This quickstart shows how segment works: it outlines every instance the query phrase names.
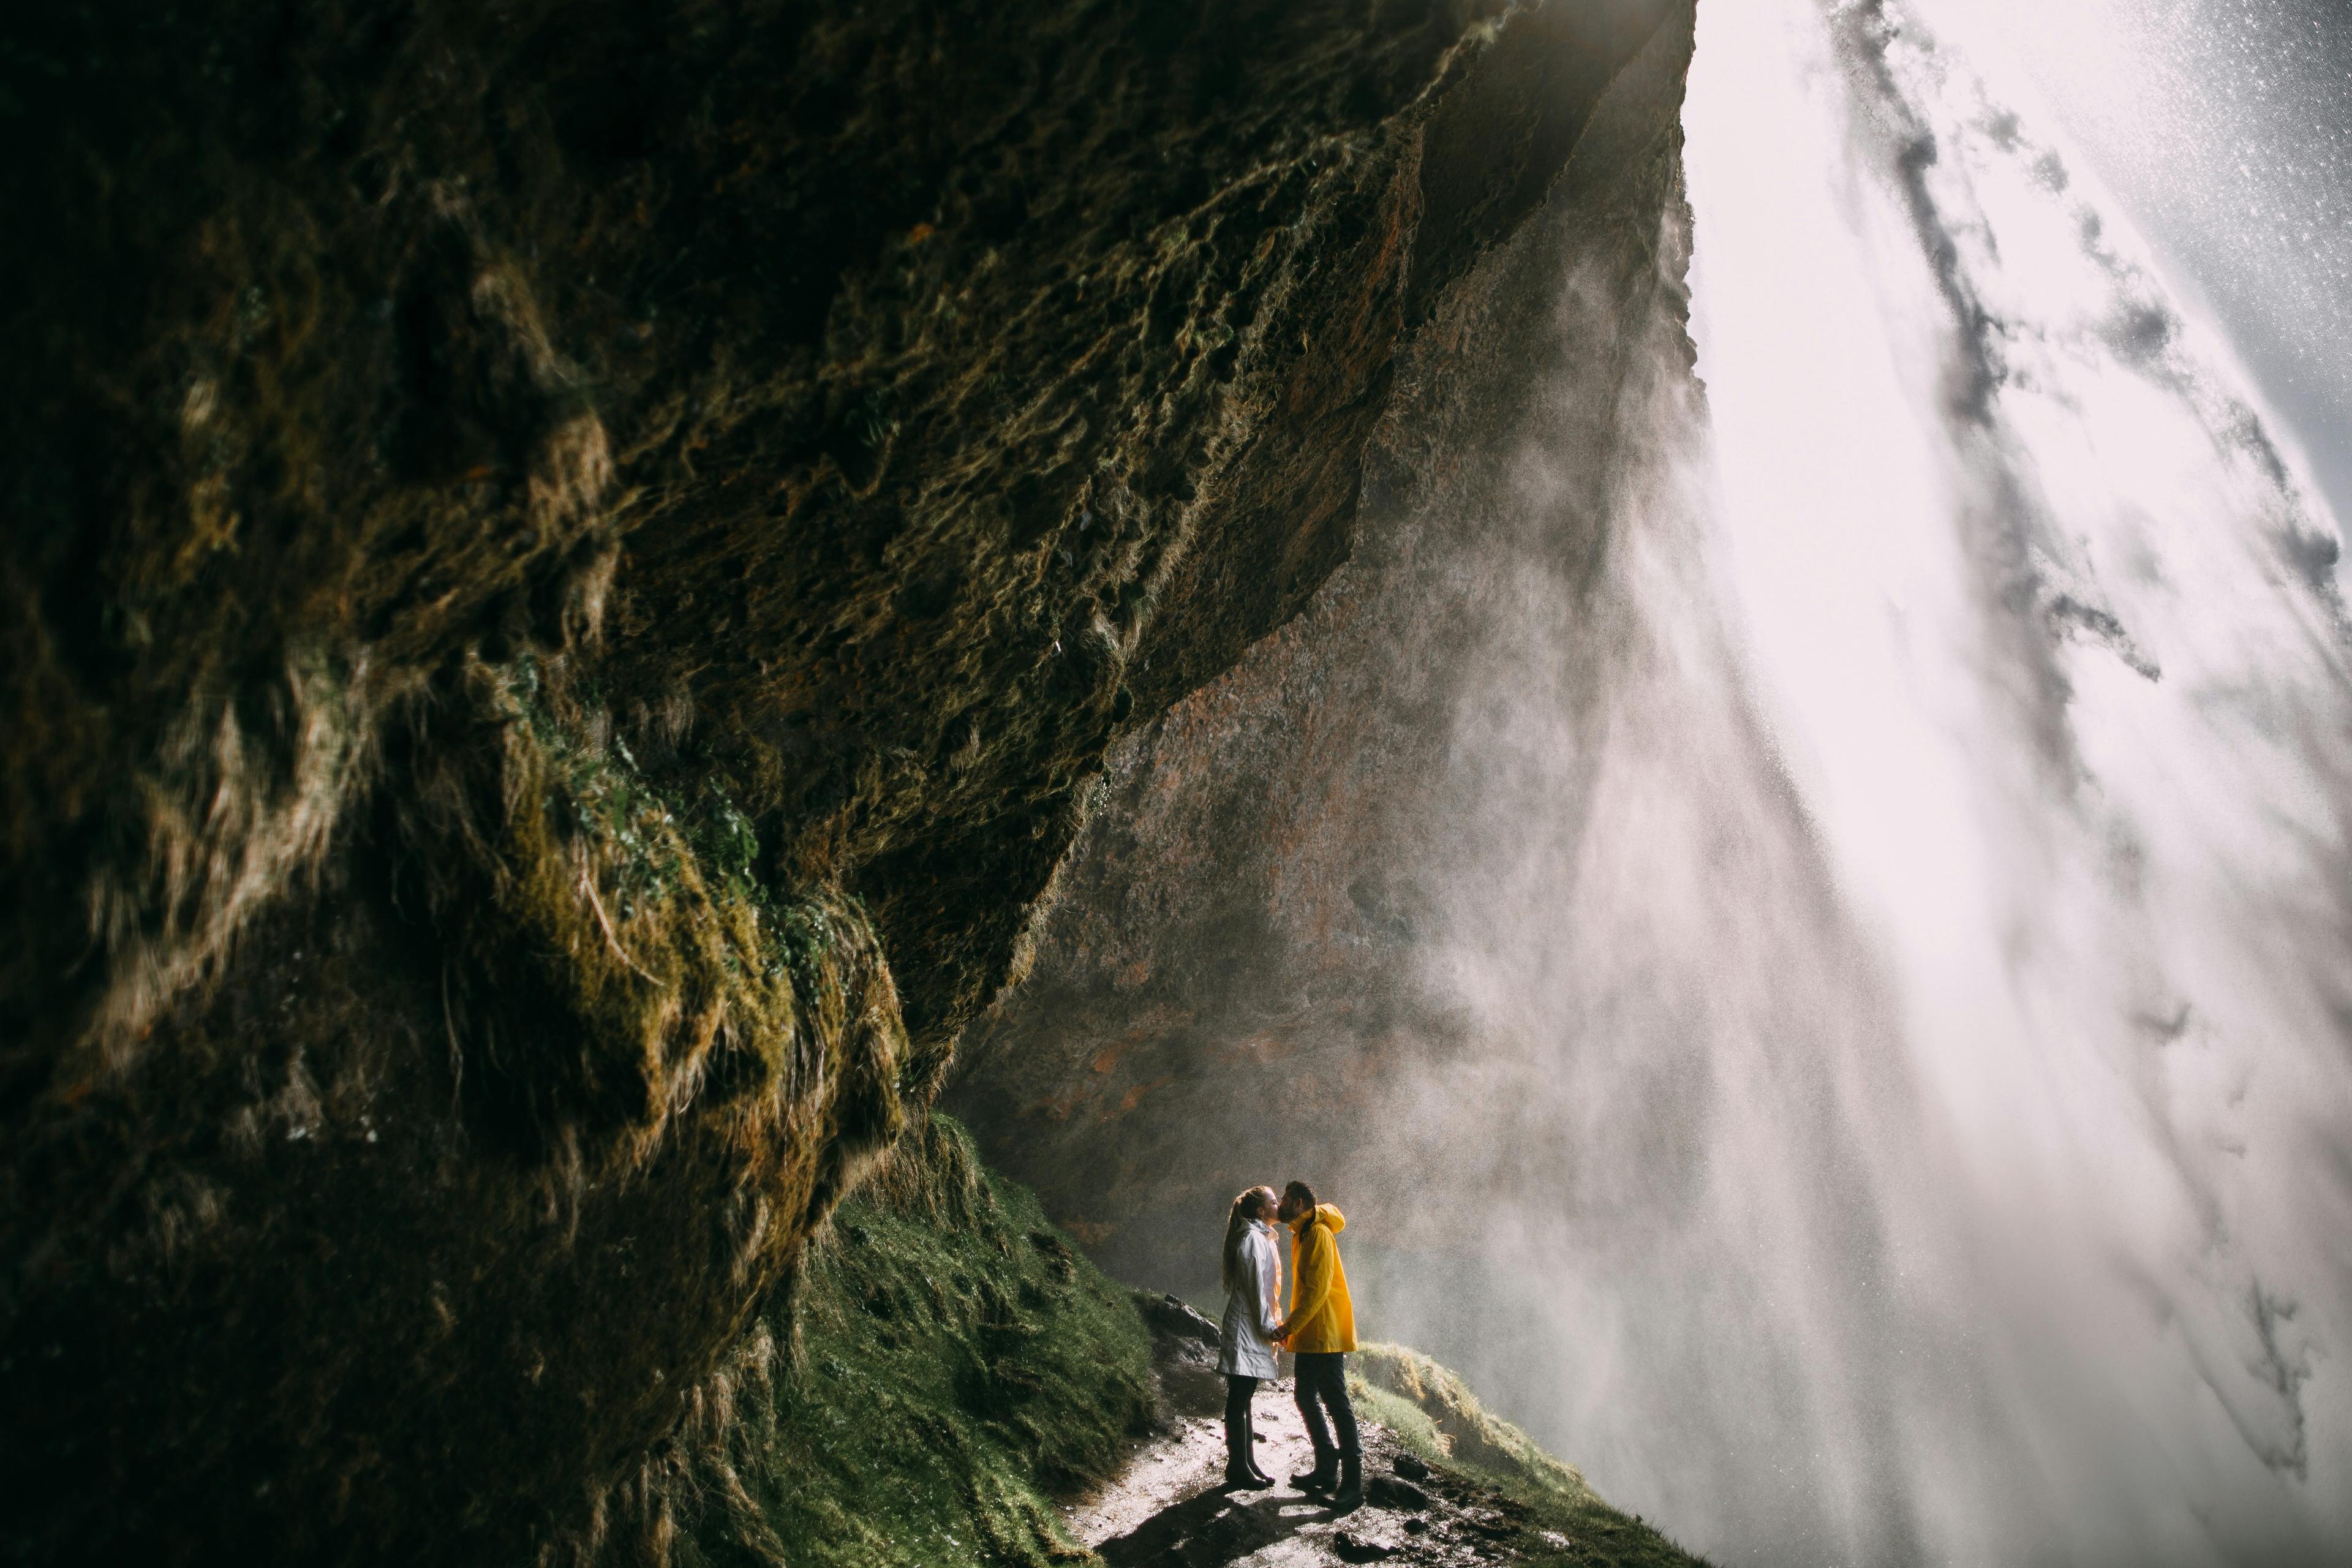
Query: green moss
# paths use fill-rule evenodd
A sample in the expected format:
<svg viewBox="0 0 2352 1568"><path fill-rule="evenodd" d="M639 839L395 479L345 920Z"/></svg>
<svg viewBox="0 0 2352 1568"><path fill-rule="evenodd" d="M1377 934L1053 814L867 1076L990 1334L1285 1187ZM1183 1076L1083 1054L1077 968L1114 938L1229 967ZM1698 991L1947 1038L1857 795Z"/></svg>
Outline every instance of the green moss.
<svg viewBox="0 0 2352 1568"><path fill-rule="evenodd" d="M1546 1452L1520 1429L1488 1412L1458 1376L1427 1356L1402 1346L1372 1342L1360 1347L1349 1385L1362 1415L1390 1428L1403 1445L1431 1463L1493 1487L1503 1495L1505 1510L1530 1531L1564 1539L1567 1545L1521 1557L1528 1563L1626 1568L1685 1568L1705 1561L1685 1552L1652 1526L1603 1503L1576 1469Z"/></svg>
<svg viewBox="0 0 2352 1568"><path fill-rule="evenodd" d="M1034 1563L1083 1558L1055 1528L1053 1493L1110 1473L1150 1422L1150 1337L1127 1292L1099 1273L1046 1221L1031 1193L981 1169L961 1128L941 1116L903 1143L889 1170L838 1209L832 1228L812 1249L793 1302L769 1307L752 1342L799 1348L737 1393L730 1421L707 1447L683 1438L669 1495L676 1523L672 1560L684 1568L770 1563L866 1568L904 1564Z"/></svg>
<svg viewBox="0 0 2352 1568"><path fill-rule="evenodd" d="M908 1054L895 992L862 901L837 887L773 888L759 879L757 832L714 778L690 797L652 781L614 729L593 682L577 679L561 664L525 658L506 665L470 664L448 728L464 739L423 748L415 788L396 807L414 854L404 862L449 942L447 1025L452 1034L497 1043L476 1086L525 1149L550 1146L573 1121L611 1135L624 1158L649 1158L681 1110L722 1101L743 1112L738 1142L751 1169L803 1169L770 1193L813 1190L814 1218L900 1128L899 1069ZM835 1121L845 1140L826 1173L797 1143L812 1115ZM804 1232L799 1225L761 1232L772 1250L795 1246Z"/></svg>

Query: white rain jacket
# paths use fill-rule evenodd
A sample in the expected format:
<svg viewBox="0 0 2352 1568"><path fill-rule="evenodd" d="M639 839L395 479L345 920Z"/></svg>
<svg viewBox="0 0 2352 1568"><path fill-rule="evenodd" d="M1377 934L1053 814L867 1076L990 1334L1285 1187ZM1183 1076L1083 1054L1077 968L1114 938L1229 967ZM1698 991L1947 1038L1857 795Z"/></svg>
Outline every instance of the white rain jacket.
<svg viewBox="0 0 2352 1568"><path fill-rule="evenodd" d="M1240 1288L1230 1293L1223 1316L1218 1371L1223 1374L1271 1380L1277 1375L1276 1353L1271 1342L1278 1319L1279 1262L1271 1223L1253 1220L1243 1238L1239 1257Z"/></svg>

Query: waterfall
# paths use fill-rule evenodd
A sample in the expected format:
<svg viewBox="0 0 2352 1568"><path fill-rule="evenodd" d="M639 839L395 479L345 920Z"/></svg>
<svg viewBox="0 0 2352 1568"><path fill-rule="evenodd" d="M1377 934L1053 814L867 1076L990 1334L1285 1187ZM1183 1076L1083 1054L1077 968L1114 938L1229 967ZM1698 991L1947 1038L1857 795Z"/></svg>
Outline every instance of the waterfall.
<svg viewBox="0 0 2352 1568"><path fill-rule="evenodd" d="M1706 6L1686 114L1695 331L1706 393L1717 598L1733 668L1779 777L1802 814L1871 979L1869 1013L1816 999L1811 1114L1780 1111L1790 1042L1718 1026L1709 1075L1750 1089L1765 1128L1712 1116L1705 1181L1748 1187L1713 1215L1721 1243L1802 1258L1742 1258L1739 1274L1775 1284L1729 1310L1803 1388L1804 1420L1723 1462L1804 1477L1819 1498L1849 1500L1821 1545L1864 1561L2313 1562L2352 1537L2352 637L2336 574L2336 530L2214 331L2168 289L2158 264L2079 160L2019 115L1897 5ZM1717 884L1754 921L1782 919L1762 867ZM1835 1239L1805 1210L1832 1184L1853 1208ZM1705 1542L1736 1559L1742 1521L1725 1516Z"/></svg>
<svg viewBox="0 0 2352 1568"><path fill-rule="evenodd" d="M2021 111L1903 4L1725 0L1704 5L1685 117L1699 410L1675 397L1671 365L1631 393L1647 436L1619 460L1612 539L1598 586L1564 610L1540 574L1501 599L1453 730L1449 825L1420 863L1447 891L1426 975L1480 1042L1400 1092L1401 1169L1449 1169L1484 1255L1509 1261L1469 1289L1512 1304L1451 1344L1446 1294L1396 1286L1399 1330L1441 1345L1621 1501L1723 1562L2294 1563L2352 1558L2352 637L2323 494L2224 337L2053 125ZM1529 507L1547 495L1540 430L1526 460Z"/></svg>

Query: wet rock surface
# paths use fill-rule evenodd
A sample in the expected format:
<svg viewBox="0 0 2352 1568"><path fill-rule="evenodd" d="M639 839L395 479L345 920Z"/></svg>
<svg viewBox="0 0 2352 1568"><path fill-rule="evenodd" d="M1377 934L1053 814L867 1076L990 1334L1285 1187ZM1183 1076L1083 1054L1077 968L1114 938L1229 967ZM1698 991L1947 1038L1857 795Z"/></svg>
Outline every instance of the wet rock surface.
<svg viewBox="0 0 2352 1568"><path fill-rule="evenodd" d="M1104 752L1294 613L1350 549L1364 442L1388 405L1397 354L1549 190L1606 82L1656 26L1660 5L789 5L102 4L14 16L0 57L0 100L19 140L0 187L24 241L7 249L0 422L12 522L0 544L0 1445L25 1504L0 1521L10 1561L562 1562L667 1551L647 1454L722 1395L719 1369L762 1302L791 1287L807 1237L933 1097L964 1023L1023 970L1029 915L1082 822Z"/></svg>

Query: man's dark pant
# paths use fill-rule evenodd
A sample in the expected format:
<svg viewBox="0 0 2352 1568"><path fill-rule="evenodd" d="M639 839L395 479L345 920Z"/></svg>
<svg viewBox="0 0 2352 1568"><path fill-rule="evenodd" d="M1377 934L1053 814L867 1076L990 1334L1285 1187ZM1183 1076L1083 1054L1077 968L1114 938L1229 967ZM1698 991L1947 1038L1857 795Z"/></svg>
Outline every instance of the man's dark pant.
<svg viewBox="0 0 2352 1568"><path fill-rule="evenodd" d="M1343 1457L1359 1455L1360 1444L1357 1424L1346 1385L1345 1352L1301 1353L1295 1355L1297 1402L1318 1457L1335 1450ZM1339 1436L1336 1447L1323 1417L1326 1406L1329 1413L1329 1426Z"/></svg>

